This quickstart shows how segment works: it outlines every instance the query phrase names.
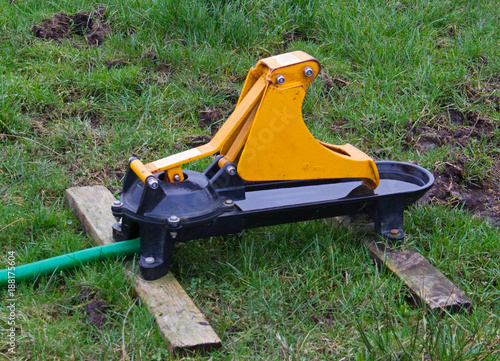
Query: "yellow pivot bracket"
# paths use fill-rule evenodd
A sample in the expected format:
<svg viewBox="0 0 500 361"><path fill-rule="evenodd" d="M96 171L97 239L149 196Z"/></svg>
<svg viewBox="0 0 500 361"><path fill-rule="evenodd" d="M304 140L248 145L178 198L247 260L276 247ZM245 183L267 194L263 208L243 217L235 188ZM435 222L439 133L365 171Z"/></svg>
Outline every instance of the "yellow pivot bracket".
<svg viewBox="0 0 500 361"><path fill-rule="evenodd" d="M374 161L364 153L350 144L340 145L332 145L316 140L308 130L303 120L301 110L307 88L319 73L320 66L317 60L300 50L260 60L249 72L235 110L210 142L206 144L159 160L145 165L136 159L132 168L144 182L152 175L162 171L166 172L165 181L176 182L184 180L181 167L185 163L220 152L223 157L218 161L221 167L228 162L237 164L237 172L242 179L250 181L271 181L317 179L360 178L371 188L375 189L379 183L379 174Z"/></svg>

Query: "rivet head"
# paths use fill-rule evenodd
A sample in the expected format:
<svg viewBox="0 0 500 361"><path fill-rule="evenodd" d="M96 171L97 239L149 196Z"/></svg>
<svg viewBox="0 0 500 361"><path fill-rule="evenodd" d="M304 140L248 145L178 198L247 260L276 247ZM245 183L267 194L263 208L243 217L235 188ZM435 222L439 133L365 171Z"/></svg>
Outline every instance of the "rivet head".
<svg viewBox="0 0 500 361"><path fill-rule="evenodd" d="M228 166L227 169L227 173L232 176L233 175L237 174L236 173L236 167L231 165L232 166Z"/></svg>
<svg viewBox="0 0 500 361"><path fill-rule="evenodd" d="M169 223L174 223L174 224L179 222L180 220L181 219L177 216L173 215L169 217L168 220Z"/></svg>
<svg viewBox="0 0 500 361"><path fill-rule="evenodd" d="M276 78L276 82L279 84L283 84L285 81L285 77L282 75L278 75Z"/></svg>
<svg viewBox="0 0 500 361"><path fill-rule="evenodd" d="M175 174L173 177L174 181L180 181L180 177L179 174Z"/></svg>
<svg viewBox="0 0 500 361"><path fill-rule="evenodd" d="M123 206L123 203L121 201L117 200L115 200L112 205L115 207L119 207Z"/></svg>
<svg viewBox="0 0 500 361"><path fill-rule="evenodd" d="M314 73L313 69L310 67L308 66L304 68L304 75L306 75L308 77L312 76Z"/></svg>
<svg viewBox="0 0 500 361"><path fill-rule="evenodd" d="M155 258L153 257L147 257L144 259L145 263L149 264L153 264L155 262Z"/></svg>
<svg viewBox="0 0 500 361"><path fill-rule="evenodd" d="M224 201L224 205L227 206L233 206L234 204L234 202L232 200L228 199Z"/></svg>

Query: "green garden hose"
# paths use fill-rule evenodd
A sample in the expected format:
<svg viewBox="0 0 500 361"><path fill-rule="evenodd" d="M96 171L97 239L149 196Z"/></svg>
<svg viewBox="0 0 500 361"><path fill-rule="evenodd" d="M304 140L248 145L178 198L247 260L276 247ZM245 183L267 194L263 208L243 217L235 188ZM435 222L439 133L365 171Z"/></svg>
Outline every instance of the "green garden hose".
<svg viewBox="0 0 500 361"><path fill-rule="evenodd" d="M0 270L0 289L8 285L10 279L14 279L16 283L34 279L41 276L54 273L55 271L66 270L94 261L121 256L129 256L140 252L140 238L113 243L82 250L27 264L18 266L13 270L6 269Z"/></svg>

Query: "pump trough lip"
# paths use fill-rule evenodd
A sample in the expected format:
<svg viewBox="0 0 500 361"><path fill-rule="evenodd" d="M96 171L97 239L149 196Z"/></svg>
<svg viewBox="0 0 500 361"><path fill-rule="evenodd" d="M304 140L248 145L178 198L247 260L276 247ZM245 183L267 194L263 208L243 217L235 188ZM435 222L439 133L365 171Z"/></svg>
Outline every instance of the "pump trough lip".
<svg viewBox="0 0 500 361"><path fill-rule="evenodd" d="M246 199L235 203L240 210L246 211L262 209L265 203L267 208L276 208L296 206L313 203L329 203L335 200L339 202L353 200L360 200L390 196L419 194L428 190L433 186L434 178L431 172L415 164L393 161L376 161L380 177L380 185L373 192L358 179L333 179L303 180L276 182L249 182L245 187ZM280 191L289 198L280 202L279 200L271 201ZM352 194L355 188L359 189L358 193ZM330 190L331 197L324 195ZM295 188L301 188L295 192L290 192ZM393 184L386 184L391 180ZM307 189L311 191L308 195Z"/></svg>
<svg viewBox="0 0 500 361"><path fill-rule="evenodd" d="M419 166L409 163L390 161L378 161L377 165L381 181L379 187L372 191L358 179L348 179L274 182L249 184L245 188L246 199L235 202L236 207L234 211L219 215L218 224L225 224L222 233L218 232L212 236L223 234L234 233L236 223L239 228L251 228L346 215L351 215L359 213L367 213L374 219L376 232L385 235L392 229L398 229L402 232L403 213L404 209L414 203L427 191L432 187L434 180L432 173Z"/></svg>

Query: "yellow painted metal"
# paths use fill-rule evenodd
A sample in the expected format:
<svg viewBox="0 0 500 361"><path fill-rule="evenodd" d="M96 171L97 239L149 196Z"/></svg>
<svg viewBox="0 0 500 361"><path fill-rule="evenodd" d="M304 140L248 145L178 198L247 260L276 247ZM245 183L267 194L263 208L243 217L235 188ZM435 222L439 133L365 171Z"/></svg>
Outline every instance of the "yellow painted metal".
<svg viewBox="0 0 500 361"><path fill-rule="evenodd" d="M219 167L230 161L236 163L238 173L243 179L251 181L264 181L341 178L360 178L372 189L377 188L379 181L379 175L374 161L364 153L350 144L332 145L316 140L308 130L303 120L301 110L307 88L320 72L320 66L317 60L304 52L298 51L264 59L258 62L255 68L250 70L235 110L211 141L205 145L161 159L146 165L145 169L152 174L165 170L171 182L176 173L182 177L181 165L194 160L220 152L224 157L219 160ZM143 172L142 168L134 167L135 172Z"/></svg>
<svg viewBox="0 0 500 361"><path fill-rule="evenodd" d="M245 180L256 181L340 178L363 178L368 186L374 189L378 185L379 179L377 169L373 160L365 154L353 146L348 144L340 146L325 145L317 141L308 130L304 123L301 113L302 101L306 93L303 86L292 86L290 87L270 87L266 93L258 112L253 122L251 130L238 162L238 174Z"/></svg>
<svg viewBox="0 0 500 361"><path fill-rule="evenodd" d="M261 98L266 85L265 80L261 77L250 90L247 95L240 103L235 110L210 142L206 144L153 162L146 165L146 168L152 173L156 173L180 166L191 161L198 159L217 153L226 144L230 144L238 135L235 129L238 129L246 118L253 110ZM172 178L170 181L174 181Z"/></svg>
<svg viewBox="0 0 500 361"><path fill-rule="evenodd" d="M180 166L178 166L174 168L170 168L166 170L166 174L168 178L171 182L182 182L184 179L184 175Z"/></svg>
<svg viewBox="0 0 500 361"><path fill-rule="evenodd" d="M149 170L139 159L135 159L130 163L130 167L137 175L144 183L148 177L153 176L153 175Z"/></svg>

